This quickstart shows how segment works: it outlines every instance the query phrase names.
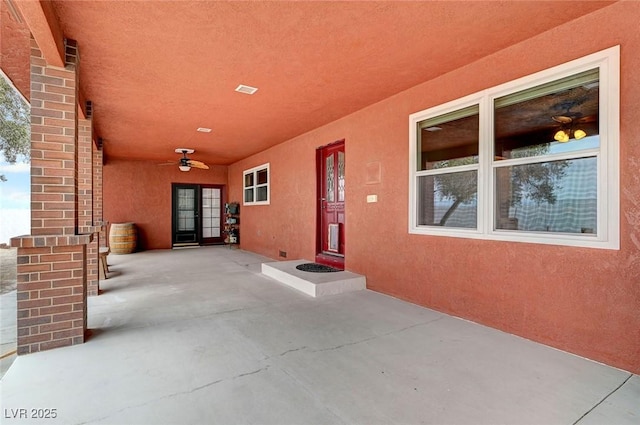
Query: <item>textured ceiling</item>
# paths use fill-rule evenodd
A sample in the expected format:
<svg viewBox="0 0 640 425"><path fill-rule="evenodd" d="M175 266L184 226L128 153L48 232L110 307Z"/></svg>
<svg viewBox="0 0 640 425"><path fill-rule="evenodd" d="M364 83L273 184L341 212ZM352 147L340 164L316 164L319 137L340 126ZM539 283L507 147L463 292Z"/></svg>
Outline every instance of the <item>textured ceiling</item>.
<svg viewBox="0 0 640 425"><path fill-rule="evenodd" d="M175 147L196 148L193 158L212 164L228 164L337 119L380 100L604 6L611 2L583 1L533 1L325 2L53 1L54 8L65 37L77 40L81 56L80 85L84 97L93 102L95 133L104 139L106 158L127 158L163 161L176 158ZM240 83L260 88L252 97L233 91ZM210 127L211 134L195 132L197 127Z"/></svg>

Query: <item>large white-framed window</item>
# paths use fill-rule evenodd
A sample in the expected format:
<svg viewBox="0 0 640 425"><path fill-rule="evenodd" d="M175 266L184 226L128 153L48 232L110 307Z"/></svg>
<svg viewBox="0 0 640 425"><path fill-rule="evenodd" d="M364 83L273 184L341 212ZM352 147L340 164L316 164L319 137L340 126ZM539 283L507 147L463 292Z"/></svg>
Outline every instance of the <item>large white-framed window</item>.
<svg viewBox="0 0 640 425"><path fill-rule="evenodd" d="M268 163L243 171L243 205L268 205L270 202L270 164Z"/></svg>
<svg viewBox="0 0 640 425"><path fill-rule="evenodd" d="M410 115L410 170L409 233L611 249L619 249L619 45L538 73Z"/></svg>

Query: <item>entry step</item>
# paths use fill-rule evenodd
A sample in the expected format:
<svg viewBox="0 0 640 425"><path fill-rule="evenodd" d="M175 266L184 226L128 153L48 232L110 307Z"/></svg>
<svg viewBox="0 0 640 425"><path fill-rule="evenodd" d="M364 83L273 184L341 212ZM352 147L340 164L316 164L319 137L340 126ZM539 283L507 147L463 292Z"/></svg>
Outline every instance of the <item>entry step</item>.
<svg viewBox="0 0 640 425"><path fill-rule="evenodd" d="M262 274L272 278L284 284L313 297L319 297L338 294L366 289L366 280L365 276L346 271L328 272L308 272L296 269L298 265L312 262L305 260L287 261L262 263Z"/></svg>

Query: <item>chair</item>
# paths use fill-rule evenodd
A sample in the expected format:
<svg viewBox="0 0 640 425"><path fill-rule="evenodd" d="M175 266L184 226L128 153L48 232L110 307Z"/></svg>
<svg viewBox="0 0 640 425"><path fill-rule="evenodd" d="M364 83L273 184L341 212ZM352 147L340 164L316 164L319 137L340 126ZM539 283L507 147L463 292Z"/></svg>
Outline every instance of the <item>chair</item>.
<svg viewBox="0 0 640 425"><path fill-rule="evenodd" d="M110 247L99 247L99 279L108 279L107 273L109 272L107 261L107 257L110 252Z"/></svg>

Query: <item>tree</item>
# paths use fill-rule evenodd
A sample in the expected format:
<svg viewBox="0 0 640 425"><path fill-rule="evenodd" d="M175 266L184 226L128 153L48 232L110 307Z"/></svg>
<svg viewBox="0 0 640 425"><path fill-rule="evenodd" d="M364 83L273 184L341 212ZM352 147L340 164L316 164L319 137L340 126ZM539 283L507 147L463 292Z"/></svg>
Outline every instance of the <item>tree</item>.
<svg viewBox="0 0 640 425"><path fill-rule="evenodd" d="M522 165L512 168L512 181L513 187L511 201L512 206L521 202L522 198L527 198L537 203L546 202L550 204L554 204L556 200L556 190L561 188L556 182L566 175L566 167L570 164L565 160L561 161L545 162L532 164ZM512 152L512 158L519 158L546 155L549 151L549 143L526 147L521 150Z"/></svg>
<svg viewBox="0 0 640 425"><path fill-rule="evenodd" d="M29 158L30 150L30 107L9 83L5 79L0 76L0 150L8 163L13 164L21 157ZM6 181L6 177L0 174L0 181Z"/></svg>
<svg viewBox="0 0 640 425"><path fill-rule="evenodd" d="M437 225L444 226L450 217L460 205L470 202L475 198L477 191L477 179L470 179L467 172L458 172L460 173L443 174L437 175L435 179L435 184L438 190L441 200L452 200L453 204L448 209L442 217ZM472 164L477 162L477 156L463 158L439 161L434 168L445 168Z"/></svg>
<svg viewBox="0 0 640 425"><path fill-rule="evenodd" d="M567 160L529 164L511 167L511 190L510 205L513 206L520 203L524 197L538 203L546 202L553 205L556 201L556 190L560 189L558 182L566 173ZM459 205L474 201L477 191L477 180L470 178L467 173L438 174L435 179L435 183L438 190L440 199L454 201L437 224L443 227ZM519 158L547 155L550 147L549 142L512 151L512 158ZM464 158L441 161L433 168L452 167L477 163L477 157L468 157Z"/></svg>

